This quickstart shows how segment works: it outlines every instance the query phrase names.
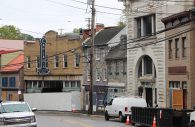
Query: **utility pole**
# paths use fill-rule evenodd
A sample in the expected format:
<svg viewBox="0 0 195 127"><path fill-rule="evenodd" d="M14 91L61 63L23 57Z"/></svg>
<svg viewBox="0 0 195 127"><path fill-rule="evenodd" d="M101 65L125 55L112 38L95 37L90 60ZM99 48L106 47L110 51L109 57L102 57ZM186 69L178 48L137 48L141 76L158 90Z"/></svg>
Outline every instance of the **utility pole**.
<svg viewBox="0 0 195 127"><path fill-rule="evenodd" d="M89 99L89 105L88 114L91 114L89 115L93 114L93 85L94 87L93 82L94 84L93 80L94 76L93 78L93 70L94 58L93 54L94 56L94 36L95 30L94 32L95 17L95 9L94 4L95 6L95 0L91 0L92 8L91 7L92 11L91 30L91 45L90 60L90 82L91 80L90 84Z"/></svg>
<svg viewBox="0 0 195 127"><path fill-rule="evenodd" d="M91 25L91 18L86 18L85 22L86 20L87 22L87 28L90 29Z"/></svg>
<svg viewBox="0 0 195 127"><path fill-rule="evenodd" d="M60 31L60 35L62 35L62 31L65 29L60 28L59 31Z"/></svg>

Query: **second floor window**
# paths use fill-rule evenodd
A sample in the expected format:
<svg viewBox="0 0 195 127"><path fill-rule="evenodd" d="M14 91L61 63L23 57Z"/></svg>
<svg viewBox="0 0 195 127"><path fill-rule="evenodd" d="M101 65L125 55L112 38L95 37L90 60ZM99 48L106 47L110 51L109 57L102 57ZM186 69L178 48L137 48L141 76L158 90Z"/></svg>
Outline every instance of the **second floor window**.
<svg viewBox="0 0 195 127"><path fill-rule="evenodd" d="M9 86L11 87L15 87L16 86L16 82L15 77L10 77L9 80Z"/></svg>
<svg viewBox="0 0 195 127"><path fill-rule="evenodd" d="M120 62L116 61L115 65L116 73L115 71L116 75L119 75L119 63Z"/></svg>
<svg viewBox="0 0 195 127"><path fill-rule="evenodd" d="M137 28L137 36L138 38L144 36L148 36L152 35L155 31L155 15L153 14L154 15L150 15L142 17L136 18Z"/></svg>
<svg viewBox="0 0 195 127"><path fill-rule="evenodd" d="M27 56L26 59L26 64L28 70L31 66L31 63L30 56Z"/></svg>
<svg viewBox="0 0 195 127"><path fill-rule="evenodd" d="M177 39L179 38L175 39L175 58L179 58L179 39Z"/></svg>
<svg viewBox="0 0 195 127"><path fill-rule="evenodd" d="M80 65L80 56L77 52L75 55L75 67L79 67Z"/></svg>
<svg viewBox="0 0 195 127"><path fill-rule="evenodd" d="M60 56L56 55L54 57L54 68L55 68L59 67L59 57Z"/></svg>
<svg viewBox="0 0 195 127"><path fill-rule="evenodd" d="M36 59L36 67L39 68L40 66L40 58L38 56Z"/></svg>
<svg viewBox="0 0 195 127"><path fill-rule="evenodd" d="M172 51L172 40L169 40L168 45L169 47L168 48L169 52L168 50L169 59L172 59L172 54L173 56Z"/></svg>
<svg viewBox="0 0 195 127"><path fill-rule="evenodd" d="M182 40L182 56L183 58L187 57L187 41L186 37L183 37Z"/></svg>
<svg viewBox="0 0 195 127"><path fill-rule="evenodd" d="M68 67L67 54L64 54L63 59L63 67L66 67L64 68Z"/></svg>
<svg viewBox="0 0 195 127"><path fill-rule="evenodd" d="M8 85L8 78L6 77L2 77L2 85L3 87L7 87Z"/></svg>

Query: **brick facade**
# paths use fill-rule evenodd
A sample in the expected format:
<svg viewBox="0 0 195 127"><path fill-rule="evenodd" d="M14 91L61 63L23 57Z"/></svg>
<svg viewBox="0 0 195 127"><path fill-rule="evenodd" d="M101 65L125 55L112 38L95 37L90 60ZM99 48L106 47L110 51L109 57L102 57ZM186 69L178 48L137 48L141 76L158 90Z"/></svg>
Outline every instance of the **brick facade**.
<svg viewBox="0 0 195 127"><path fill-rule="evenodd" d="M50 31L45 34L45 38L47 42L46 45L46 54L48 57L48 63L49 73L45 75L39 75L37 71L37 57L39 57L40 52L39 43L39 39L34 42L25 42L24 51L26 64L24 66L24 79L26 83L27 87L27 92L44 92L43 89L47 90L51 88L56 88L57 92L64 91L64 92L69 91L75 91L73 90L80 91L81 89L81 85L83 81L82 74L83 76L83 70L82 59L83 61L81 43L82 41L79 36L80 35L67 34L63 35L59 35L54 31ZM80 66L76 67L75 62L75 54L79 54L79 65ZM58 54L58 67L54 67L54 56ZM30 56L30 68L27 68L27 63L26 58ZM67 67L64 67L64 55L67 55Z"/></svg>

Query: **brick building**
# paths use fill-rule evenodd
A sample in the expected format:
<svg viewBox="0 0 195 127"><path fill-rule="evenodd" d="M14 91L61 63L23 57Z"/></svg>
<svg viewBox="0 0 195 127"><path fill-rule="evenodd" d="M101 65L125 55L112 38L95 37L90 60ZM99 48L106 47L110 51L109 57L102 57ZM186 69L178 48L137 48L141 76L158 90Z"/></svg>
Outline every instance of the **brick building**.
<svg viewBox="0 0 195 127"><path fill-rule="evenodd" d="M46 52L46 67L48 67L49 71L49 73L44 75L40 75L37 71L40 66L40 62L39 64L40 58L39 60L40 56L39 39L33 42L25 42L24 48L25 60L26 62L24 66L24 79L26 83L26 87L27 93L31 93L36 92L36 93L45 92L61 92L80 91L83 80L82 76L83 72L82 59L82 55L81 40L79 35L70 33L71 34L58 35L58 33L54 31L49 31L45 34L46 44L45 48Z"/></svg>
<svg viewBox="0 0 195 127"><path fill-rule="evenodd" d="M167 39L166 42L166 58L166 75L167 107L169 107L178 109L182 109L191 108L195 105L195 88L194 83L195 85L194 73L195 69L194 65L195 65L194 49L195 43L194 45L195 37L194 39L195 34L195 30L193 30L195 27L195 23L193 19L192 11L185 11L170 16L162 19L162 21L165 25L165 29L171 29L165 32L165 34Z"/></svg>

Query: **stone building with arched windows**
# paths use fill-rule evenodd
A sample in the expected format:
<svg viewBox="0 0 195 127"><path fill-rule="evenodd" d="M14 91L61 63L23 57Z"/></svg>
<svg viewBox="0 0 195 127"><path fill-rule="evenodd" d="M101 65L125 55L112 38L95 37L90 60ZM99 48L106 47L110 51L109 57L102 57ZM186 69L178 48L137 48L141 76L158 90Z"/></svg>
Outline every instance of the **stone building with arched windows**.
<svg viewBox="0 0 195 127"><path fill-rule="evenodd" d="M124 3L128 27L127 48L127 90L130 95L141 96L146 99L149 106L153 106L157 105L160 107L166 107L166 100L167 96L166 85L165 50L165 32L164 34L165 27L161 20L163 18L175 13L183 11L192 7L194 3L193 1L186 2L184 1L179 4L173 1L169 2L165 1L141 0L119 0Z"/></svg>

